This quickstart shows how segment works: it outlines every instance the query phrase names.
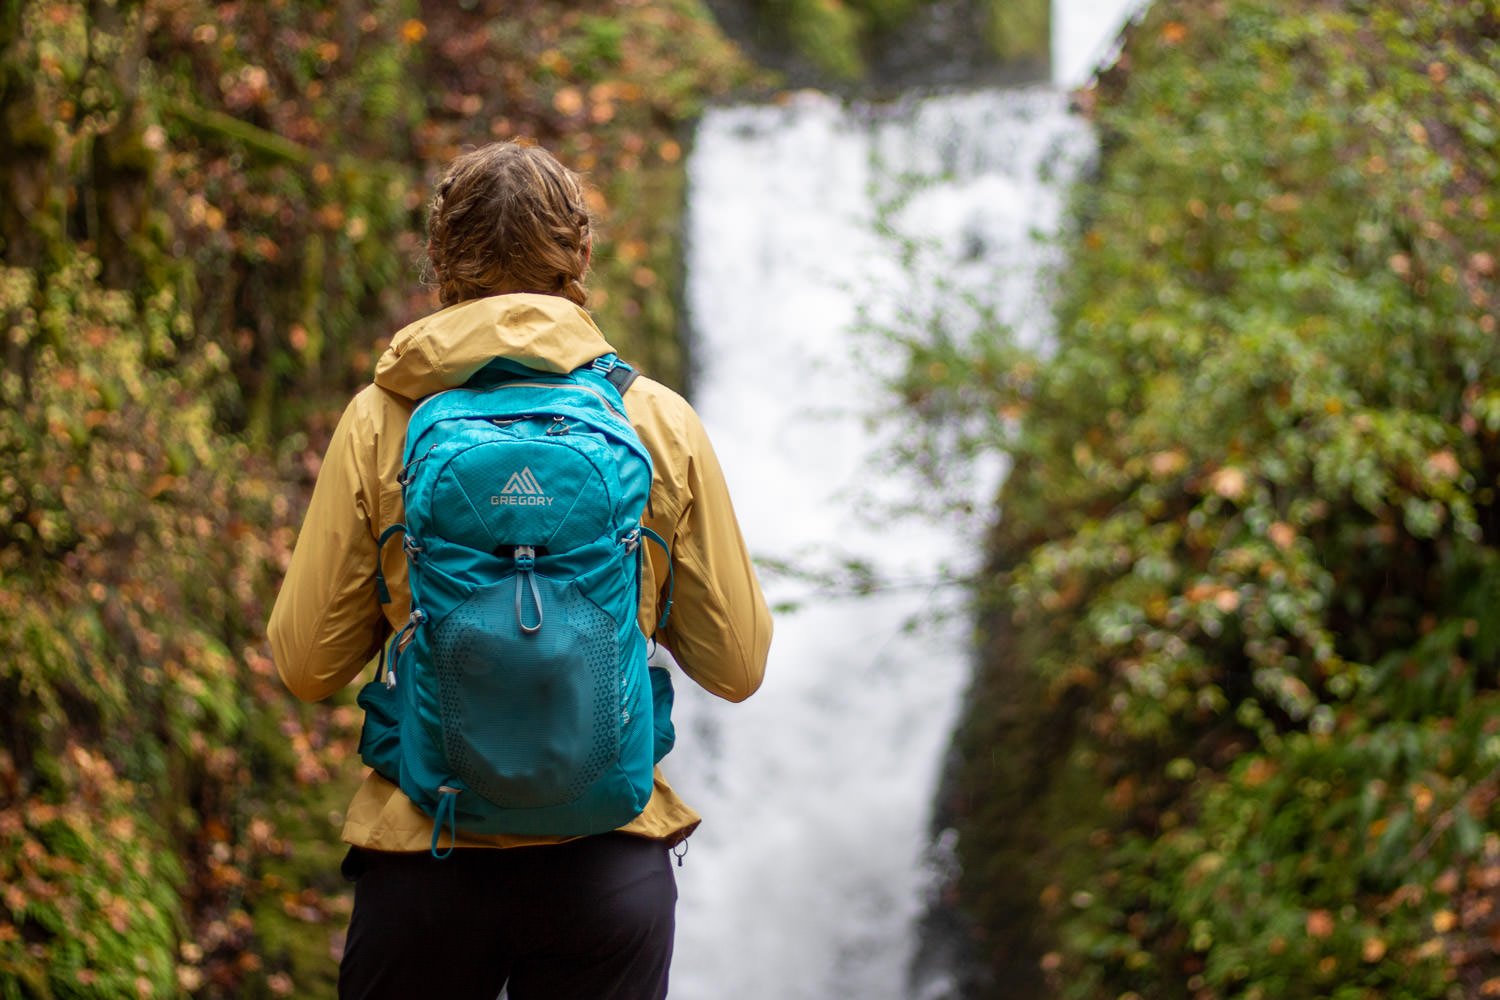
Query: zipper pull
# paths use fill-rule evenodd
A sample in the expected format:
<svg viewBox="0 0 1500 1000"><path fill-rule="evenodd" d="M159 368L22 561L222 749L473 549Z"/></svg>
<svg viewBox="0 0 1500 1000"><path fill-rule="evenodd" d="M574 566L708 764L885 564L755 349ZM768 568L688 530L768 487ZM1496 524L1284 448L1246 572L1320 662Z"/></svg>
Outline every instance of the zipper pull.
<svg viewBox="0 0 1500 1000"><path fill-rule="evenodd" d="M535 549L531 546L516 546L514 556L518 569L516 586L515 609L519 627L524 634L533 635L540 631L543 625L543 611L540 593L535 578ZM523 611L524 586L529 583L532 603L536 612L536 625L528 625Z"/></svg>

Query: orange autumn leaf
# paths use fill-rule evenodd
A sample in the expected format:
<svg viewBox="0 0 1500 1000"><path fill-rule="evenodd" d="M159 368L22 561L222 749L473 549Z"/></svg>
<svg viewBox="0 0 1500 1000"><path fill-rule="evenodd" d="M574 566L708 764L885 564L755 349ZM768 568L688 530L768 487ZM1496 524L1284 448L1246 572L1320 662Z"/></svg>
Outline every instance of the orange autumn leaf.
<svg viewBox="0 0 1500 1000"><path fill-rule="evenodd" d="M1222 468L1215 472L1211 479L1210 486L1213 492L1226 499L1234 500L1243 495L1248 479L1243 471L1231 466Z"/></svg>
<svg viewBox="0 0 1500 1000"><path fill-rule="evenodd" d="M586 104L583 94L575 87L564 87L555 94L552 101L554 109L560 114L571 117L580 113Z"/></svg>
<svg viewBox="0 0 1500 1000"><path fill-rule="evenodd" d="M1311 937L1321 939L1329 937L1335 929L1335 924L1332 914L1327 909L1317 909L1309 912L1306 919L1306 932Z"/></svg>

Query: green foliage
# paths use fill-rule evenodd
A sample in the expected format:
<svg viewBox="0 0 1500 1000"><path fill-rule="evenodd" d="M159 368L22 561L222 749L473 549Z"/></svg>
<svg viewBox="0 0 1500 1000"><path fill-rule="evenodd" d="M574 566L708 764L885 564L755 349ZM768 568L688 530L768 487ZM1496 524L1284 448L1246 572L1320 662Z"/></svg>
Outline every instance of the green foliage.
<svg viewBox="0 0 1500 1000"><path fill-rule="evenodd" d="M1028 945L1059 995L1081 997L1465 996L1500 973L1475 896L1498 847L1493 740L1500 658L1497 390L1495 117L1500 13L1493 5L1161 3L1132 36L1123 65L1089 96L1104 145L1097 173L1079 184L1055 353L993 369L1015 350L998 329L990 342L955 350L939 331L918 327L910 376L896 388L923 413L971 420L977 438L924 437L934 469L976 447L1004 448L1013 460L993 549L998 635L1020 652L993 659L964 725L962 861L970 873L1031 843L1044 863L1005 894L967 875L961 889L980 928L998 936L1024 906L1047 932ZM1051 783L994 767L1013 755L1057 777ZM1104 791L1103 814L1065 800L1091 786ZM1041 700L1023 725L1005 699L1033 694ZM991 943L997 978L1009 944Z"/></svg>
<svg viewBox="0 0 1500 1000"><path fill-rule="evenodd" d="M223 340L242 394L242 406L225 415L259 440L270 440L305 422L304 411L284 405L287 398L316 398L330 382L346 385L369 375L370 319L390 310L389 289L410 278L419 247L421 194L411 138L425 110L420 90L409 85L418 34L410 27L416 6L401 0L356 8L332 3L247 5L222 22L191 5L145 12L158 20L147 50L151 101L160 119L165 220L189 256L199 322L231 334Z"/></svg>
<svg viewBox="0 0 1500 1000"><path fill-rule="evenodd" d="M837 0L782 0L771 6L771 14L780 23L793 46L811 59L824 71L839 79L855 79L861 76L865 68L861 45L865 22L863 12L853 4Z"/></svg>
<svg viewBox="0 0 1500 1000"><path fill-rule="evenodd" d="M836 86L872 80L878 85L882 61L893 54L897 63L909 62L914 53L935 48L927 34L929 21L971 24L982 38L974 50L1002 62L1024 61L1045 64L1049 43L1049 8L1047 0L967 0L939 3L929 0L772 0L763 4L736 3L753 22L756 39L786 62L784 48L799 54L828 83ZM940 60L952 54L947 47L928 53L928 59Z"/></svg>
<svg viewBox="0 0 1500 1000"><path fill-rule="evenodd" d="M120 780L111 764L74 742L57 760L56 779L67 794L61 804L35 799L20 809L0 810L0 873L5 885L0 902L8 919L0 925L0 996L10 999L59 996L105 1000L126 996L169 996L177 994L178 894L184 872L174 857L150 849L162 837L154 819L142 809L135 789ZM14 780L14 771L7 768L0 776Z"/></svg>
<svg viewBox="0 0 1500 1000"><path fill-rule="evenodd" d="M1500 863L1500 840L1489 821L1500 765L1493 699L1484 699L1442 728L1428 723L1351 724L1326 737L1296 732L1236 761L1225 776L1197 781L1184 804L1193 820L1168 827L1154 837L1131 831L1113 851L1103 899L1131 901L1118 909L1087 893L1053 909L1066 927L1062 946L1090 959L1071 991L1083 997L1129 989L1154 996L1162 979L1182 979L1190 996L1268 997L1301 995L1397 998L1444 997L1457 978L1447 934L1455 929Z"/></svg>
<svg viewBox="0 0 1500 1000"><path fill-rule="evenodd" d="M1000 59L1008 61L1036 58L1048 53L1050 48L1050 4L1039 2L1019 2L1015 0L988 0L988 29L990 46Z"/></svg>
<svg viewBox="0 0 1500 1000"><path fill-rule="evenodd" d="M186 345L187 317L166 289L137 308L127 295L99 287L97 261L79 253L44 278L24 269L0 269L0 314L6 325L6 372L0 383L0 510L5 512L0 564L0 689L5 721L0 747L0 879L7 887L0 909L0 964L28 986L4 985L9 996L175 995L177 985L180 895L188 858L158 849L164 840L191 840L211 814L193 800L235 771L233 746L246 717L245 690L229 645L248 636L240 601L257 577L241 546L204 544L243 535L246 526L229 470L246 458L243 447L225 447L213 432L210 386L223 375L223 353Z"/></svg>

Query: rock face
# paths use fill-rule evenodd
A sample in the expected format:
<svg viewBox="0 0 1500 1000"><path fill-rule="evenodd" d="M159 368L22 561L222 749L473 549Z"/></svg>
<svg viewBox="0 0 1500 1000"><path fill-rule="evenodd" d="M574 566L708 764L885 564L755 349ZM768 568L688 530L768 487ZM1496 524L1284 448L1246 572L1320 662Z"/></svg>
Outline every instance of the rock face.
<svg viewBox="0 0 1500 1000"><path fill-rule="evenodd" d="M793 31L785 18L767 13L767 5L751 0L704 0L721 27L755 61L782 74L792 87L814 87L853 96L880 99L905 90L1030 83L1048 79L1047 0L1004 5L1010 11L1033 7L1011 24L996 26L992 23L993 12L1002 6L981 0L937 0L919 4L896 26L868 31L857 42L856 61L863 66L863 73L855 78L831 71L825 54L796 45Z"/></svg>

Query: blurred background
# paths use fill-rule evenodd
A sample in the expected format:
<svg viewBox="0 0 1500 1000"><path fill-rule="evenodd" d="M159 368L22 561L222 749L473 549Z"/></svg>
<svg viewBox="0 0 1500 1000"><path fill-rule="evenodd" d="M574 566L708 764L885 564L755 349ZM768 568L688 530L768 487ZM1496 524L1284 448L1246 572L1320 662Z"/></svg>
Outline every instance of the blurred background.
<svg viewBox="0 0 1500 1000"><path fill-rule="evenodd" d="M282 692L262 632L333 422L394 331L436 306L419 277L426 200L447 159L490 138L532 137L586 175L603 225L590 308L621 353L691 398L709 425L779 620L766 687L746 705L720 706L679 678L678 745L663 770L706 820L684 860L674 998L891 998L1459 998L1500 996L1500 510L1500 386L1495 315L1500 157L1500 4L1417 0L587 0L583 2L0 0L0 998L331 998L351 896L338 874L341 815L360 773L353 693L307 707Z"/></svg>

